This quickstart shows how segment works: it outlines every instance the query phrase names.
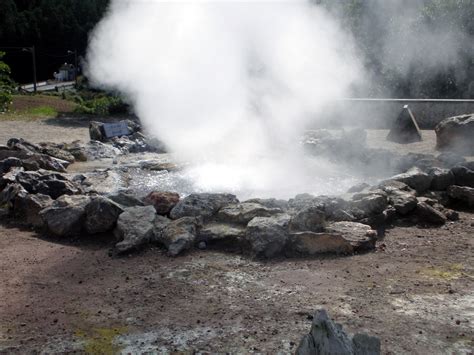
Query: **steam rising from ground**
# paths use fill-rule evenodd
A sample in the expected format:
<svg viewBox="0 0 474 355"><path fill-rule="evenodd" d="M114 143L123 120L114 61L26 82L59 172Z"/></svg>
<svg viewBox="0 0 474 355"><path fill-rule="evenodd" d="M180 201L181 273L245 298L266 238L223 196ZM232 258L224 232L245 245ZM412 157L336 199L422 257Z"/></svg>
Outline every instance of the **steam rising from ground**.
<svg viewBox="0 0 474 355"><path fill-rule="evenodd" d="M301 192L329 193L339 189L327 179L341 173L326 162L308 161L301 152L298 140L305 126L319 114L323 105L332 99L347 96L349 88L361 75L350 36L343 32L334 19L322 9L304 0L272 2L191 1L186 2L114 0L108 14L96 29L91 39L88 57L88 75L96 85L116 90L129 98L144 125L159 138L181 159L191 163L188 173L198 189L212 191L232 191L245 196L249 191L258 196L288 197ZM315 192L318 179L327 188Z"/></svg>

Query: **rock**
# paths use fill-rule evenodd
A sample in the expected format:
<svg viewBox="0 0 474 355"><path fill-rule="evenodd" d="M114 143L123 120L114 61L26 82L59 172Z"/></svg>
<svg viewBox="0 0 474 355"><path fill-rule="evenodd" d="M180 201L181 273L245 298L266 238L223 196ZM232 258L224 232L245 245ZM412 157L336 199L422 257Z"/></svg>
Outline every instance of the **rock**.
<svg viewBox="0 0 474 355"><path fill-rule="evenodd" d="M109 144L101 143L103 142L93 140L88 143L84 148L87 156L87 160L93 160L110 158L114 158L122 153L121 150Z"/></svg>
<svg viewBox="0 0 474 355"><path fill-rule="evenodd" d="M463 186L458 186L454 185L449 187L447 191L449 196L454 202L459 203L466 206L467 207L474 207L474 188Z"/></svg>
<svg viewBox="0 0 474 355"><path fill-rule="evenodd" d="M19 159L14 157L10 157L0 161L0 176L4 174L9 172L12 167L22 167L23 165L22 161Z"/></svg>
<svg viewBox="0 0 474 355"><path fill-rule="evenodd" d="M19 196L26 196L27 192L21 185L16 183L13 183L6 186L0 193L0 208L7 210L9 212L13 211L16 197Z"/></svg>
<svg viewBox="0 0 474 355"><path fill-rule="evenodd" d="M306 231L315 232L319 232L323 231L326 224L325 214L320 208L311 206L300 209L291 219L289 226L290 231L295 232L302 232Z"/></svg>
<svg viewBox="0 0 474 355"><path fill-rule="evenodd" d="M105 141L105 135L103 125L103 123L95 121L91 121L89 125L89 131L90 139L94 141Z"/></svg>
<svg viewBox="0 0 474 355"><path fill-rule="evenodd" d="M53 204L54 200L50 196L42 194L23 194L15 199L15 205L14 209L16 214L18 214L23 217L25 222L29 225L35 228L40 228L44 226L44 222L39 213L44 209L48 208Z"/></svg>
<svg viewBox="0 0 474 355"><path fill-rule="evenodd" d="M328 316L326 311L322 309L316 312L313 318L310 333L303 337L296 351L296 355L328 355L332 354L345 355L379 355L381 351L381 344L379 339L365 334L357 334L352 337L343 330L341 325L333 322Z"/></svg>
<svg viewBox="0 0 474 355"><path fill-rule="evenodd" d="M135 197L132 193L122 192L117 192L117 193L106 196L111 200L124 207L129 207L142 206L144 205L142 201Z"/></svg>
<svg viewBox="0 0 474 355"><path fill-rule="evenodd" d="M415 167L418 165L424 165L422 162L427 160L432 161L435 159L434 155L418 153L409 153L405 155L400 156L396 159L394 163L395 171L401 172L405 172L410 169Z"/></svg>
<svg viewBox="0 0 474 355"><path fill-rule="evenodd" d="M448 150L467 155L474 155L474 141L472 137L474 136L474 114L465 115L447 118L440 122L435 128L437 141L436 148L439 150Z"/></svg>
<svg viewBox="0 0 474 355"><path fill-rule="evenodd" d="M391 180L394 180L402 182L406 184L410 187L414 189L419 193L421 193L429 189L430 185L431 185L432 177L427 174L419 169L415 167L416 168L412 168L405 173L399 174L392 177L391 176Z"/></svg>
<svg viewBox="0 0 474 355"><path fill-rule="evenodd" d="M413 194L400 190L394 189L389 192L389 204L395 208L396 212L402 215L406 215L415 209L417 205L417 198Z"/></svg>
<svg viewBox="0 0 474 355"><path fill-rule="evenodd" d="M34 154L23 160L23 166L28 170L35 170L42 169L52 171L62 172L66 172L66 168L71 164L68 161L62 160L43 154Z"/></svg>
<svg viewBox="0 0 474 355"><path fill-rule="evenodd" d="M205 242L207 247L215 249L230 251L242 251L245 241L245 234L246 232L244 228L239 226L232 226L222 223L211 223L201 228L197 240Z"/></svg>
<svg viewBox="0 0 474 355"><path fill-rule="evenodd" d="M455 184L459 186L463 186L474 187L474 171L471 170L463 166L457 166L451 169L451 171L454 176Z"/></svg>
<svg viewBox="0 0 474 355"><path fill-rule="evenodd" d="M145 205L150 205L154 206L157 214L163 215L167 215L178 202L179 202L180 198L179 194L171 192L159 191L153 191L147 195L143 201Z"/></svg>
<svg viewBox="0 0 474 355"><path fill-rule="evenodd" d="M196 217L200 216L204 219L209 219L215 215L221 208L230 204L234 204L239 202L235 196L230 194L195 193L188 196L183 199L171 210L170 215L171 219L178 219L184 217Z"/></svg>
<svg viewBox="0 0 474 355"><path fill-rule="evenodd" d="M370 187L370 185L366 183L361 183L356 185L355 185L350 188L347 192L350 193L355 193L360 192L369 187Z"/></svg>
<svg viewBox="0 0 474 355"><path fill-rule="evenodd" d="M393 124L391 129L386 139L394 142L403 144L417 142L422 140L422 135L415 117L412 112L406 104Z"/></svg>
<svg viewBox="0 0 474 355"><path fill-rule="evenodd" d="M442 191L447 189L447 188L455 183L455 177L452 171L446 169L438 168L434 167L427 172L431 176L432 180L431 184L430 189L438 191Z"/></svg>
<svg viewBox="0 0 474 355"><path fill-rule="evenodd" d="M153 236L151 240L153 242L157 242L158 244L161 240L163 231L166 227L168 224L172 222L172 220L164 216L158 215L157 214L154 221L153 232Z"/></svg>
<svg viewBox="0 0 474 355"><path fill-rule="evenodd" d="M107 170L96 170L92 172L88 172L84 174L85 178L81 183L83 185L86 192L93 193L109 195L116 193L117 190L122 189L126 187L123 177L120 173L114 170L105 169Z"/></svg>
<svg viewBox="0 0 474 355"><path fill-rule="evenodd" d="M63 149L64 145L52 143L47 142L49 143L40 143L39 145L42 153L67 162L71 163L75 162L75 157L69 152Z"/></svg>
<svg viewBox="0 0 474 355"><path fill-rule="evenodd" d="M246 225L251 220L256 217L269 217L276 214L282 213L282 210L278 208L269 208L264 206L257 203L249 202L240 203L228 205L220 209L217 215L217 219L222 222L234 224L239 224Z"/></svg>
<svg viewBox="0 0 474 355"><path fill-rule="evenodd" d="M86 147L79 141L75 141L73 142L68 144L64 144L64 149L72 155L76 161L78 161L83 162L88 160Z"/></svg>
<svg viewBox="0 0 474 355"><path fill-rule="evenodd" d="M459 219L459 213L453 210L449 209L445 209L443 212L447 219L451 221L458 221Z"/></svg>
<svg viewBox="0 0 474 355"><path fill-rule="evenodd" d="M288 227L290 220L290 216L286 214L283 214L270 217L256 217L249 222L247 226L246 239L250 247L252 255L259 258L271 258L277 256L282 253L288 238Z"/></svg>
<svg viewBox="0 0 474 355"><path fill-rule="evenodd" d="M134 207L125 208L123 213L118 218L116 227L114 231L115 236L120 240L115 246L118 252L123 253L140 247L149 242L153 238L154 222L156 216L156 212L153 206L138 206Z"/></svg>
<svg viewBox="0 0 474 355"><path fill-rule="evenodd" d="M440 154L439 154L436 159L443 164L443 166L447 168L451 168L457 165L461 165L462 163L466 162L466 159L462 156L458 154L451 152L445 152Z"/></svg>
<svg viewBox="0 0 474 355"><path fill-rule="evenodd" d="M289 200L288 203L289 208L290 208L296 211L306 207L312 206L324 208L324 202L320 200L321 197L317 198L313 195L305 193L303 194L299 194L294 197L294 198Z"/></svg>
<svg viewBox="0 0 474 355"><path fill-rule="evenodd" d="M8 172L7 172L2 175L0 175L0 191L8 185L17 182L16 178L19 173L24 171L25 170L21 167L11 167Z"/></svg>
<svg viewBox="0 0 474 355"><path fill-rule="evenodd" d="M40 193L51 196L54 200L60 196L65 195L74 195L82 192L79 186L68 179L64 175L57 173L53 173L45 171L39 171L35 172L25 171L17 174L16 181L22 185L29 193Z"/></svg>
<svg viewBox="0 0 474 355"><path fill-rule="evenodd" d="M284 211L285 211L289 208L288 201L276 199L274 198L263 199L259 198L253 198L255 199L250 199L243 202L250 202L259 204L271 209L274 208L278 208Z"/></svg>
<svg viewBox="0 0 474 355"><path fill-rule="evenodd" d="M342 234L325 232L321 233L307 232L298 232L294 233L291 233L288 239L288 247L285 253L288 256L312 256L325 253L344 254L350 254L354 252L354 250L349 242L340 235Z"/></svg>
<svg viewBox="0 0 474 355"><path fill-rule="evenodd" d="M39 213L48 231L52 234L59 237L67 237L81 234L86 215L85 208L90 201L90 197L79 195L73 196L63 195L55 201L51 206L44 209Z"/></svg>
<svg viewBox="0 0 474 355"><path fill-rule="evenodd" d="M344 222L335 222L328 225L325 230L327 232L339 234L349 243L355 253L356 252L370 250L374 249L377 237L377 232L367 225L361 223L351 222Z"/></svg>
<svg viewBox="0 0 474 355"><path fill-rule="evenodd" d="M168 251L168 255L174 257L193 247L196 237L198 228L200 224L200 219L195 217L182 217L182 218L175 220L168 224L166 226L163 230L159 241L164 244Z"/></svg>
<svg viewBox="0 0 474 355"><path fill-rule="evenodd" d="M368 192L358 193L352 196L352 201L350 201L350 209L357 209L363 212L364 217L382 213L388 205L388 201L387 194L382 190L375 190Z"/></svg>
<svg viewBox="0 0 474 355"><path fill-rule="evenodd" d="M420 221L428 224L432 224L441 225L446 223L447 219L445 215L431 206L425 202L418 202L416 209L416 213Z"/></svg>
<svg viewBox="0 0 474 355"><path fill-rule="evenodd" d="M115 227L118 217L123 211L122 207L108 198L101 196L93 197L86 207L86 213L85 228L88 234L93 234L107 232Z"/></svg>

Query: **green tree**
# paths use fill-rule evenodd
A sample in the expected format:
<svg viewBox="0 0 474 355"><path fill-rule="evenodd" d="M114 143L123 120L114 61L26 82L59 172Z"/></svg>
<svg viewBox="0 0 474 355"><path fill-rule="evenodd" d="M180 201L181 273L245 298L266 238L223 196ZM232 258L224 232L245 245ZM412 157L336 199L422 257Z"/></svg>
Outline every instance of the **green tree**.
<svg viewBox="0 0 474 355"><path fill-rule="evenodd" d="M1 60L5 53L0 51L0 112L3 112L7 110L10 104L12 99L13 83L10 77L11 72L9 66Z"/></svg>

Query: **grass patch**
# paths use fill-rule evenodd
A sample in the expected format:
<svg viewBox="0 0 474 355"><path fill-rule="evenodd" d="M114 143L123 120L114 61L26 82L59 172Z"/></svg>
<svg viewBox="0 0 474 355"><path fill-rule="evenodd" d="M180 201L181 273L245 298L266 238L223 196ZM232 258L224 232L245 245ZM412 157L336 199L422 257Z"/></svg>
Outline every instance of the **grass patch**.
<svg viewBox="0 0 474 355"><path fill-rule="evenodd" d="M31 121L40 119L55 118L61 113L72 113L75 109L77 105L71 101L63 99L61 97L49 95L15 95L11 106L8 112L0 114L0 120L8 120Z"/></svg>

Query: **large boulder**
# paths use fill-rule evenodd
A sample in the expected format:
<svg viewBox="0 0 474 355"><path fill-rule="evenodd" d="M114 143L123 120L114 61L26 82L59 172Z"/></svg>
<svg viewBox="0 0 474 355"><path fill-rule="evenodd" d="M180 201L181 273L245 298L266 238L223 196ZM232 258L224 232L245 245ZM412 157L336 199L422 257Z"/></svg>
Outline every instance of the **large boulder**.
<svg viewBox="0 0 474 355"><path fill-rule="evenodd" d="M280 255L283 251L288 238L288 228L291 217L285 213L270 217L256 217L249 222L247 226L246 239L250 247L250 251L253 256L259 258L271 258Z"/></svg>
<svg viewBox="0 0 474 355"><path fill-rule="evenodd" d="M156 217L156 212L153 206L138 206L126 208L124 211L118 218L116 227L114 231L115 236L120 240L115 246L118 252L123 253L140 247L148 243L153 238L154 225L154 221Z"/></svg>
<svg viewBox="0 0 474 355"><path fill-rule="evenodd" d="M4 209L10 213L14 210L15 201L18 196L26 196L27 192L21 185L16 183L13 183L8 185L0 191L0 208Z"/></svg>
<svg viewBox="0 0 474 355"><path fill-rule="evenodd" d="M448 188L447 192L449 197L453 202L462 204L463 205L467 207L474 207L474 188L463 186L459 186L453 185Z"/></svg>
<svg viewBox="0 0 474 355"><path fill-rule="evenodd" d="M174 257L192 248L195 242L197 231L201 223L199 218L193 217L183 217L173 221L165 226L161 233L161 237L157 241L164 245L167 249L168 255Z"/></svg>
<svg viewBox="0 0 474 355"><path fill-rule="evenodd" d="M363 216L365 217L382 213L388 205L388 201L387 194L382 190L373 190L373 191L357 193L352 196L352 200L350 202L350 208L358 210L363 212Z"/></svg>
<svg viewBox="0 0 474 355"><path fill-rule="evenodd" d="M333 354L344 355L379 355L381 352L381 343L379 339L363 333L357 334L352 337L345 332L340 324L335 323L330 319L325 310L318 310L314 316L309 334L305 335L302 339L296 351L296 355L329 355Z"/></svg>
<svg viewBox="0 0 474 355"><path fill-rule="evenodd" d="M349 243L352 248L354 252L364 251L374 249L377 238L377 232L367 225L361 223L342 221L340 222L335 222L328 225L325 230L327 232L339 234Z"/></svg>
<svg viewBox="0 0 474 355"><path fill-rule="evenodd" d="M446 169L434 167L435 168L430 169L428 173L432 178L430 189L437 191L441 191L445 190L450 186L455 184L455 177L452 171Z"/></svg>
<svg viewBox="0 0 474 355"><path fill-rule="evenodd" d="M241 202L243 203L232 204L224 207L220 209L217 215L218 220L226 223L247 225L249 221L256 217L269 217L276 214L282 213L282 210L278 208L269 208L254 202Z"/></svg>
<svg viewBox="0 0 474 355"><path fill-rule="evenodd" d="M474 114L465 115L447 118L440 122L435 128L437 140L436 148L440 150L449 150L457 152L461 154L470 155L474 155Z"/></svg>
<svg viewBox="0 0 474 355"><path fill-rule="evenodd" d="M179 202L180 198L179 194L173 192L159 191L153 191L146 196L143 201L145 205L153 205L156 211L158 215L167 215L178 202Z"/></svg>
<svg viewBox="0 0 474 355"><path fill-rule="evenodd" d="M74 163L75 161L75 157L71 153L64 149L64 145L53 143L48 142L46 143L40 143L39 145L42 153L61 160L66 161L70 163Z"/></svg>
<svg viewBox="0 0 474 355"><path fill-rule="evenodd" d="M326 224L326 219L325 212L318 207L312 206L307 206L298 211L291 219L289 227L292 232L298 232L306 231L315 232L319 232L323 231Z"/></svg>
<svg viewBox="0 0 474 355"><path fill-rule="evenodd" d="M40 228L44 226L44 222L39 213L44 209L48 208L53 204L54 200L50 196L41 194L22 194L15 197L14 209L16 214L24 218L24 221L29 225L35 228Z"/></svg>
<svg viewBox="0 0 474 355"><path fill-rule="evenodd" d="M462 166L456 166L451 169L451 173L452 172L454 176L455 184L459 186L463 186L474 187L474 171L467 168L468 167Z"/></svg>
<svg viewBox="0 0 474 355"><path fill-rule="evenodd" d="M67 237L77 235L79 235L83 229L86 213L86 206L90 201L90 197L81 195L71 196L63 195L54 202L51 206L44 209L39 213L48 231L52 234L59 237Z"/></svg>
<svg viewBox="0 0 474 355"><path fill-rule="evenodd" d="M390 205L394 207L397 213L401 215L405 215L409 213L415 209L417 205L417 199L412 193L396 189L387 189L389 198Z"/></svg>
<svg viewBox="0 0 474 355"><path fill-rule="evenodd" d="M105 197L96 195L86 207L86 211L85 228L88 234L93 234L105 232L113 229L119 216L123 211L122 207L116 203Z"/></svg>
<svg viewBox="0 0 474 355"><path fill-rule="evenodd" d="M114 193L107 196L109 199L122 206L123 207L129 207L142 206L144 205L142 201L135 196L134 194L126 192L120 191L121 192Z"/></svg>
<svg viewBox="0 0 474 355"><path fill-rule="evenodd" d="M242 251L245 241L245 228L242 226L229 225L224 223L210 223L201 228L196 242L199 243L203 242L207 248L211 248L229 251Z"/></svg>
<svg viewBox="0 0 474 355"><path fill-rule="evenodd" d="M196 193L186 197L176 204L176 206L171 211L169 216L173 219L178 219L184 217L198 217L200 216L204 219L209 219L215 215L221 208L231 204L239 203L235 195L230 194Z"/></svg>
<svg viewBox="0 0 474 355"><path fill-rule="evenodd" d="M405 184L414 189L419 193L421 193L429 189L431 184L432 178L431 176L424 172L420 169L416 167L410 169L405 173L399 174L392 177L391 176L391 180L394 180L405 183Z"/></svg>
<svg viewBox="0 0 474 355"><path fill-rule="evenodd" d="M425 202L418 202L416 209L416 213L418 218L421 223L426 224L430 224L441 225L446 223L447 219L444 214Z"/></svg>
<svg viewBox="0 0 474 355"><path fill-rule="evenodd" d="M59 173L53 173L41 170L35 172L29 171L21 172L16 175L16 181L20 184L30 193L40 193L48 195L54 199L56 199L60 196L65 195L71 195L80 194L82 191L80 187L75 183L71 181L65 176Z"/></svg>
<svg viewBox="0 0 474 355"><path fill-rule="evenodd" d="M22 161L19 159L14 157L10 157L0 161L0 176L8 172L9 172L12 167L18 167L18 168L23 166Z"/></svg>

